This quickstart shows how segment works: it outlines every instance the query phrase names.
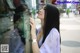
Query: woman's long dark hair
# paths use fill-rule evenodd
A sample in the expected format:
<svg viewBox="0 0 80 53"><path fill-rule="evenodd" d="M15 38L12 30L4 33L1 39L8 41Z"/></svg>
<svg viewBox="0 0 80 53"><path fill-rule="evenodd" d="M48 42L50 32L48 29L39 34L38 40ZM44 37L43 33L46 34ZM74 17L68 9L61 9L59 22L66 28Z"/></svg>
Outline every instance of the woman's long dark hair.
<svg viewBox="0 0 80 53"><path fill-rule="evenodd" d="M47 4L44 9L45 13L44 21L43 32L44 37L43 38L43 44L47 36L51 30L52 28L56 28L59 32L59 14L60 16L59 11L54 5L50 4Z"/></svg>

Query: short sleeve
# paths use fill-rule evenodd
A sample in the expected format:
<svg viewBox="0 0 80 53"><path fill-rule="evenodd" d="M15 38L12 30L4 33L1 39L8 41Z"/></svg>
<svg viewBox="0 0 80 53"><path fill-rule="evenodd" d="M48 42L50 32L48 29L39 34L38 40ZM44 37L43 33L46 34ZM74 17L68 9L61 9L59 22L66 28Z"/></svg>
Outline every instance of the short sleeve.
<svg viewBox="0 0 80 53"><path fill-rule="evenodd" d="M45 41L40 48L40 53L60 53L60 37L59 33L56 28L53 28L50 32L45 40Z"/></svg>

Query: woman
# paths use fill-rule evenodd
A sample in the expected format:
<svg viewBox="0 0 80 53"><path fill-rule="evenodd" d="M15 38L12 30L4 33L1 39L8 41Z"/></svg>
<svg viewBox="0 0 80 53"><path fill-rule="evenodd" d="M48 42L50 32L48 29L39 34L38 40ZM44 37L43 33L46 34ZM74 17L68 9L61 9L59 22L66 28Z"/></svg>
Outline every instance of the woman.
<svg viewBox="0 0 80 53"><path fill-rule="evenodd" d="M31 31L32 41L32 47L33 53L60 53L60 40L59 27L59 13L58 9L54 6L50 4L47 4L44 9L42 9L39 11L38 16L41 21L41 25L42 25L40 30L39 31L37 36L36 37L36 33L34 19L30 18Z"/></svg>

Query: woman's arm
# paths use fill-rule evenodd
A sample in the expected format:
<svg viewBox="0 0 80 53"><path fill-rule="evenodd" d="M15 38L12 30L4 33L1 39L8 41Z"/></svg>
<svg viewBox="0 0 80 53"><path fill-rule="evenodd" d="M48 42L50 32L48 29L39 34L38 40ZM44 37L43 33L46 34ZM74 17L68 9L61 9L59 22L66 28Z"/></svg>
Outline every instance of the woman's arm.
<svg viewBox="0 0 80 53"><path fill-rule="evenodd" d="M32 47L33 53L40 53L39 47L38 46L37 41L33 43L32 42Z"/></svg>
<svg viewBox="0 0 80 53"><path fill-rule="evenodd" d="M32 42L32 49L33 53L40 53L40 51L38 46L36 34L36 30L34 20L35 19L31 18L30 19L31 30Z"/></svg>

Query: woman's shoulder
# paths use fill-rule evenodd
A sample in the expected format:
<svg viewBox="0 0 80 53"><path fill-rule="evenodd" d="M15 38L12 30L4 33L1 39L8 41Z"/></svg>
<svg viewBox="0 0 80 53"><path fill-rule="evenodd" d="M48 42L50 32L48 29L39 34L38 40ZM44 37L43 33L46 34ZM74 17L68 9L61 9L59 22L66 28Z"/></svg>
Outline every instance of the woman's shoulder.
<svg viewBox="0 0 80 53"><path fill-rule="evenodd" d="M56 28L52 28L50 32L51 33L59 33L59 32Z"/></svg>
<svg viewBox="0 0 80 53"><path fill-rule="evenodd" d="M44 44L45 46L48 42L48 45L51 45L56 44L58 38L59 41L59 36L60 38L58 30L56 28L52 28L50 32L46 38ZM55 42L55 43L54 44L54 42Z"/></svg>
<svg viewBox="0 0 80 53"><path fill-rule="evenodd" d="M49 34L48 33L48 37L54 38L52 37L58 38L60 34L56 28L52 28Z"/></svg>
<svg viewBox="0 0 80 53"><path fill-rule="evenodd" d="M54 31L58 31L56 28L52 28L51 31L54 30Z"/></svg>

